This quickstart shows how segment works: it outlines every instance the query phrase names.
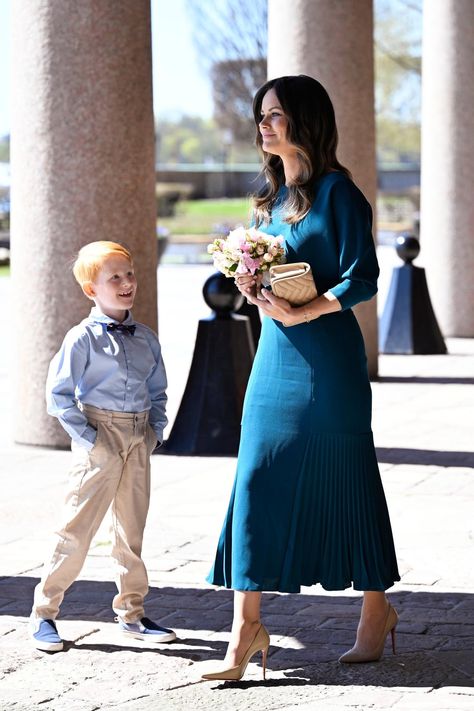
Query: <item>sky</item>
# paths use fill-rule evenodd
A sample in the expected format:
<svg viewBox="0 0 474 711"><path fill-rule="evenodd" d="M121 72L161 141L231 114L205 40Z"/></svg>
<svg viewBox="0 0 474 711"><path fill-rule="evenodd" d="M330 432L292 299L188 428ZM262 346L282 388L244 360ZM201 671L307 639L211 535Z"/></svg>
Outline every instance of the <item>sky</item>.
<svg viewBox="0 0 474 711"><path fill-rule="evenodd" d="M155 116L176 112L211 117L213 109L210 80L199 66L199 60L192 41L191 25L186 10L186 0L152 0L153 89Z"/></svg>
<svg viewBox="0 0 474 711"><path fill-rule="evenodd" d="M172 116L178 114L189 114L210 117L213 109L210 82L199 65L198 58L192 42L191 28L186 11L186 0L151 0L152 17L153 81L154 107L155 115ZM10 7L14 0L0 0L0 60L1 74L0 97L0 136L10 132L9 98L10 88Z"/></svg>
<svg viewBox="0 0 474 711"><path fill-rule="evenodd" d="M0 74L1 78L0 89L0 137L10 132L9 102L10 84L10 63L9 59L10 55L9 28L9 9L11 0L0 0Z"/></svg>

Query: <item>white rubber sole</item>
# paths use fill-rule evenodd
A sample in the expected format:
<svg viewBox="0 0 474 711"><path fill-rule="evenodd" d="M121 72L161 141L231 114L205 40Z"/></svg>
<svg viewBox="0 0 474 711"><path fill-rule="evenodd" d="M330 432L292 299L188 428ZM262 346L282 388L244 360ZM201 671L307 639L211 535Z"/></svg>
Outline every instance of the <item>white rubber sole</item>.
<svg viewBox="0 0 474 711"><path fill-rule="evenodd" d="M144 641L155 643L168 643L176 640L176 634L173 632L167 634L163 634L157 635L135 632L128 631L124 630L120 630L120 634L126 636Z"/></svg>
<svg viewBox="0 0 474 711"><path fill-rule="evenodd" d="M64 647L64 643L62 641L57 643L52 643L40 642L33 638L32 643L36 649L42 651L46 651L53 652L62 651Z"/></svg>

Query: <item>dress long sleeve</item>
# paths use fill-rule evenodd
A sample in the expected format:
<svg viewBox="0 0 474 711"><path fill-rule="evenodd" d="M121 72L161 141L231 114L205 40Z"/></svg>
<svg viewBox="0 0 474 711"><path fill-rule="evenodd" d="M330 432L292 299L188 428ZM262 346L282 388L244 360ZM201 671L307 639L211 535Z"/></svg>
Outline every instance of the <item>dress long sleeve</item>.
<svg viewBox="0 0 474 711"><path fill-rule="evenodd" d="M379 270L372 233L372 209L358 188L350 180L336 182L333 186L331 193L331 207L338 245L339 253L339 276L340 282L330 289L331 293L338 299L343 310L350 308L362 301L368 300L377 293L377 281Z"/></svg>

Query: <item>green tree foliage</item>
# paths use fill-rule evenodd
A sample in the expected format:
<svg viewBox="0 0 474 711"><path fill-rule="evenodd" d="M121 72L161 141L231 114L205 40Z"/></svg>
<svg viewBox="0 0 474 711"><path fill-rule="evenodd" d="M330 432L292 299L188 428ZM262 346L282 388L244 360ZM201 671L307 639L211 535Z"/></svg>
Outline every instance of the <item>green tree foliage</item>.
<svg viewBox="0 0 474 711"><path fill-rule="evenodd" d="M257 161L257 153L250 140L245 140L228 142L226 131L212 119L204 119L200 117L182 116L178 119L159 119L156 123L156 162L165 164L228 163L253 163Z"/></svg>
<svg viewBox="0 0 474 711"><path fill-rule="evenodd" d="M158 127L158 158L160 162L183 163L210 162L252 162L258 158L253 143L255 131L251 114L251 104L255 90L264 82L266 75L266 42L267 0L187 0L187 6L191 16L195 43L202 66L212 77L215 122L184 116L178 122L160 121ZM421 41L421 22L422 0L374 0L375 18L375 53L377 142L379 162L409 162L419 160L420 141Z"/></svg>
<svg viewBox="0 0 474 711"><path fill-rule="evenodd" d="M0 162L9 162L10 158L10 135L1 137L0 138Z"/></svg>
<svg viewBox="0 0 474 711"><path fill-rule="evenodd" d="M378 157L380 161L419 161L420 147L421 71L421 0L375 0L375 83Z"/></svg>
<svg viewBox="0 0 474 711"><path fill-rule="evenodd" d="M221 161L219 156L222 152L222 145L217 128L213 120L190 116L182 116L178 121L169 119L158 119L156 126L157 161L161 163L175 164L180 163L205 163Z"/></svg>

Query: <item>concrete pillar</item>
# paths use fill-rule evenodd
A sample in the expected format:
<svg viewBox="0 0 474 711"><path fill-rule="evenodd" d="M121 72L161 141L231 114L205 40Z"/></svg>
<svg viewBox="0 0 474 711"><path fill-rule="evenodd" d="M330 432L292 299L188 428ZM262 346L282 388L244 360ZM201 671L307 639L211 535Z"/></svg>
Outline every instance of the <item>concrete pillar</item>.
<svg viewBox="0 0 474 711"><path fill-rule="evenodd" d="M16 331L16 438L18 442L59 447L69 442L58 423L45 412L44 385L49 362L67 330L87 314L92 304L84 298L69 269L80 246L98 239L125 241L135 254L139 291L134 316L156 328L157 309L154 181L154 129L152 105L150 0L16 0L12 5L12 232L12 272L15 312L11 322Z"/></svg>
<svg viewBox="0 0 474 711"><path fill-rule="evenodd" d="M419 262L425 265L430 294L438 321L445 336L474 337L474 201L472 191L472 169L474 162L474 46L473 42L474 4L473 0L431 0L423 5L422 113L421 221L421 252Z"/></svg>
<svg viewBox="0 0 474 711"><path fill-rule="evenodd" d="M375 209L376 197L376 172L373 51L373 21L372 0L340 0L331 3L326 0L269 0L268 78L286 75L306 74L315 78L325 86L335 107L339 136L338 158L352 173L355 181ZM377 375L377 323L376 300L356 306L355 311L364 333L371 377Z"/></svg>

